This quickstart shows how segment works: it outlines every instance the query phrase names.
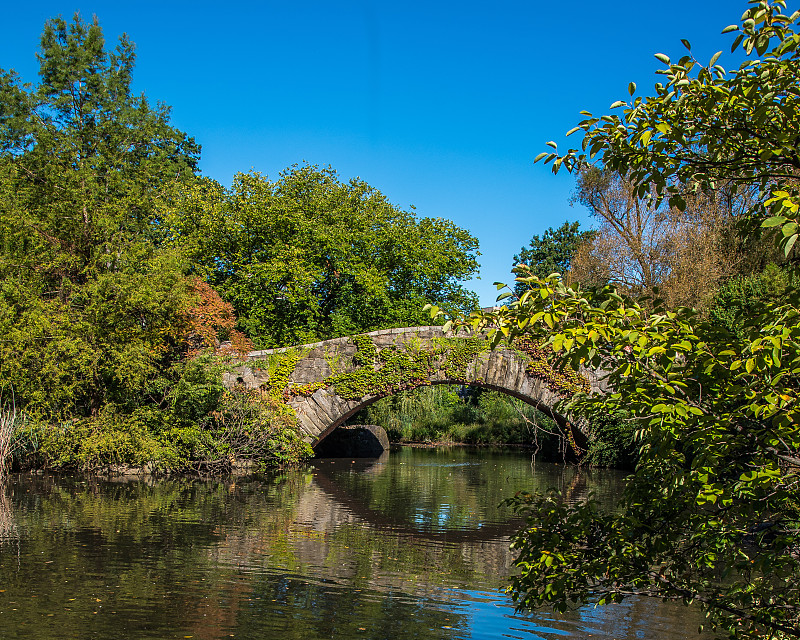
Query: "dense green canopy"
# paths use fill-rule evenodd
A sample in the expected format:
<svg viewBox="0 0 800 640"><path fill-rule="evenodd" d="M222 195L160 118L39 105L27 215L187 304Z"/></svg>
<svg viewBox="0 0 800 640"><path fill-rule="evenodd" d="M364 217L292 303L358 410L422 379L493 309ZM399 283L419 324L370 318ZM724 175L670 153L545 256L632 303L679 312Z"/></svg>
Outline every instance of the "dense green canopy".
<svg viewBox="0 0 800 640"><path fill-rule="evenodd" d="M136 404L163 388L162 373L168 368L180 331L180 313L187 300L180 256L157 248L150 239L156 205L162 194L194 177L200 148L192 140L170 125L167 107L152 108L144 97L132 95L133 45L123 36L113 52L107 51L98 22L87 24L77 18L70 24L58 17L46 23L39 54L40 82L35 88L22 83L13 71L0 71L0 335L0 380L13 386L18 401L28 409L53 417L96 414L106 402Z"/></svg>
<svg viewBox="0 0 800 640"><path fill-rule="evenodd" d="M477 272L477 239L448 220L418 217L391 205L381 193L358 178L343 183L333 169L305 165L291 167L274 182L256 173L238 174L230 190L208 180L187 191L164 218L174 244L186 251L194 271L206 279L236 308L242 326L258 346L270 346L294 344L385 328L417 325L426 321L422 306L435 301L452 311L472 310L476 305L476 298L460 283Z"/></svg>

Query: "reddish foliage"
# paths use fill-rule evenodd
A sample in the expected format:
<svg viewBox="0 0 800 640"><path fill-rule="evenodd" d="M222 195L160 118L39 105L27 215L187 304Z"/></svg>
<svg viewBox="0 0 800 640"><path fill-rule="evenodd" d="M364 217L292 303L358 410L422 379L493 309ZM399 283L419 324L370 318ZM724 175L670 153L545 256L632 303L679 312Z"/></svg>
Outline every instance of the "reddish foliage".
<svg viewBox="0 0 800 640"><path fill-rule="evenodd" d="M253 344L247 336L236 330L232 330L230 336L230 340L235 351L240 354L244 354L253 350Z"/></svg>
<svg viewBox="0 0 800 640"><path fill-rule="evenodd" d="M194 278L192 282L192 291L197 301L187 312L188 329L187 336L187 342L189 346L189 355L194 356L207 349L218 349L224 353L235 352L242 355L253 349L252 345L246 336L233 328L236 322L235 312L231 304L224 301L212 287L200 278ZM221 343L225 338L231 341L220 350Z"/></svg>

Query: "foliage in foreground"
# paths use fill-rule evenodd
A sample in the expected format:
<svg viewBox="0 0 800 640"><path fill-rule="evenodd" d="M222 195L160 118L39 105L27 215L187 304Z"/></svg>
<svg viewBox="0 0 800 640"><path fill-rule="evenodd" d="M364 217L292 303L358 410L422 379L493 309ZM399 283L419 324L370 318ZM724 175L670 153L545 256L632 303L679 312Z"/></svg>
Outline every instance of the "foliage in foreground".
<svg viewBox="0 0 800 640"><path fill-rule="evenodd" d="M567 506L556 495L518 496L511 501L527 517L527 525L514 539L520 571L510 590L521 607L549 603L560 610L582 601L616 602L636 594L702 605L713 623L735 638L800 638L800 296L793 286L779 298L756 301L730 323L708 322L689 309L650 311L608 289L593 291L567 288L556 275L543 280L520 271L518 280L529 287L516 301L490 314L473 314L468 323L493 332L496 343L524 333L547 341L567 368L592 367L606 372L611 391L605 395L576 395L568 410L591 416L625 409L634 421L641 458L615 511L603 514L593 502ZM800 12L786 17L782 0L751 0L739 26L726 27L725 32L739 32L733 46L755 55L728 76L715 57L703 66L689 54L674 64L661 53L666 82L656 86L656 96L612 104L624 108L623 116L588 117L575 130L584 132L583 151L540 154L554 168L580 169L594 158L627 179L640 197L667 198L669 205L684 210L687 193L712 193L721 183L763 191L749 213L751 234L756 226L779 228L778 243L791 262L797 237L800 107Z"/></svg>
<svg viewBox="0 0 800 640"><path fill-rule="evenodd" d="M606 371L613 394L575 397L570 411L593 416L625 410L635 420L640 459L616 514L599 513L594 503L566 506L555 496L519 496L511 502L528 516L529 525L515 539L522 574L514 581L513 592L521 606L535 606L548 602L563 610L571 602L598 598L601 603L618 601L629 595L647 595L703 604L716 622L745 638L778 631L797 635L800 589L800 431L798 427L797 376L800 372L800 311L794 306L764 305L763 314L747 324L748 336L741 340L723 328L699 320L690 309L654 314L608 290L593 293L568 289L556 279L528 281L532 295L499 320L527 323L527 331L550 334L552 347L564 357L566 366L582 363Z"/></svg>

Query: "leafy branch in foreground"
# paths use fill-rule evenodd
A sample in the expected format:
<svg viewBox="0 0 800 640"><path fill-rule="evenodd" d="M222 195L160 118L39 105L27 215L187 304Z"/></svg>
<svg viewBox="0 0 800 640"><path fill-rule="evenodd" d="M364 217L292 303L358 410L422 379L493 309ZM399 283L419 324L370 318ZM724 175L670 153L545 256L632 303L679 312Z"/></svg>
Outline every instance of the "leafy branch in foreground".
<svg viewBox="0 0 800 640"><path fill-rule="evenodd" d="M800 84L800 34L797 30L800 11L786 16L784 0L751 0L740 25L729 25L722 33L737 33L730 51L741 49L748 58L735 70L726 70L718 61L722 52L717 53L704 65L692 55L690 43L682 41L688 52L675 62L662 53L655 57L667 66L658 71L665 81L655 85L655 96L635 97L636 83L629 83L630 101L618 100L610 107L623 113L597 117L584 110L584 119L566 135L584 131L580 150L572 148L559 155L555 143L548 143L554 151L540 153L535 160L550 163L555 174L563 167L572 172L589 163L601 162L605 168L618 173L636 186L639 198L654 194L682 210L686 207L686 190L713 191L723 182L760 188L766 195L752 211L761 218L766 210L771 214L762 226L780 226L783 233L781 244L787 256L798 238L798 179L800 175Z"/></svg>
<svg viewBox="0 0 800 640"><path fill-rule="evenodd" d="M732 638L800 638L800 293L791 288L778 300L755 301L733 324L736 333L685 308L666 310L653 300L653 312L609 289L587 291L566 287L557 274L541 279L519 268L517 281L527 289L510 305L456 322L489 332L495 344L523 335L550 345L564 368L590 367L605 373L608 393L574 396L565 410L591 418L624 409L633 420L641 457L615 510L602 514L594 503L566 504L557 496L517 496L510 501L528 522L514 539L520 571L509 590L522 608L548 603L559 611L579 602L618 602L631 595L670 599L703 606L713 625L725 629ZM800 155L799 12L786 17L784 0L751 0L739 26L726 27L725 32L739 32L732 48L760 56L745 62L729 76L714 57L704 67L689 54L674 64L661 53L667 83L656 85L656 96L616 102L611 108L624 107L623 116L588 117L572 131L584 131L582 150L542 154L537 158L572 171L594 161L627 179L640 197L667 198L669 206L684 210L686 193L713 193L722 183L762 191L749 213L756 226L779 228L778 243L788 257L798 237Z"/></svg>
<svg viewBox="0 0 800 640"><path fill-rule="evenodd" d="M528 525L514 539L521 571L510 589L520 607L532 607L547 603L560 610L580 601L616 602L630 595L650 596L701 604L714 622L738 637L800 637L800 434L797 405L800 367L800 313L797 293L789 294L787 304L754 303L735 334L720 325L705 321L689 308L653 313L609 289L594 292L567 288L556 275L541 280L518 268L518 282L529 287L517 302L488 314L474 314L466 321L475 328L493 331L495 340L525 335L548 343L565 367L587 366L604 372L610 393L600 396L579 395L573 398L568 412L593 417L624 410L635 420L641 459L614 514L599 514L595 504L565 505L555 496L517 496L509 502L527 517Z"/></svg>
<svg viewBox="0 0 800 640"><path fill-rule="evenodd" d="M800 368L800 313L796 297L782 307L767 303L749 317L742 338L699 318L692 309L652 313L608 289L586 292L565 287L556 275L546 279L520 277L530 287L519 301L490 314L474 314L468 322L502 337L532 336L548 343L565 367L587 366L604 372L610 391L604 395L576 395L569 403L568 412L591 417L625 410L635 422L641 457L614 514L599 513L595 504L563 505L557 496L519 495L509 501L528 521L512 543L520 553L517 563L521 571L510 589L520 607L534 607L548 602L560 611L579 601L617 602L633 594L701 604L712 620L736 637L800 637L800 412L797 405Z"/></svg>

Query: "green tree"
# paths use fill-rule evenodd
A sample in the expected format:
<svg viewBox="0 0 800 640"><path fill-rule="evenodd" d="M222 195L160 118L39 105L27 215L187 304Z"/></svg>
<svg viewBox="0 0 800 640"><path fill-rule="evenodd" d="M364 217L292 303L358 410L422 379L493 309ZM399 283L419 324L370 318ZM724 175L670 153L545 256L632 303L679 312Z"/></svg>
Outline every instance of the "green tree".
<svg viewBox="0 0 800 640"><path fill-rule="evenodd" d="M233 341L233 351L249 349L246 339L232 329L235 319L231 309L204 283L187 276L188 265L181 248L170 244L165 221L170 203L195 184L199 145L169 124L169 109L132 94L133 46L124 35L113 52L107 51L98 21L86 24L77 15L70 25L59 17L45 24L39 56L41 82L35 87L22 84L14 72L0 72L0 381L12 389L26 428L14 444L22 464L90 469L116 463L223 469L238 455L267 464L292 463L309 454L289 407L260 403L257 396L222 394L220 362L209 353L222 337Z"/></svg>
<svg viewBox="0 0 800 640"><path fill-rule="evenodd" d="M154 107L131 91L134 45L123 35L114 51L107 51L99 23L85 23L76 15L71 24L58 17L46 23L38 56L40 81L37 86L24 85L13 71L0 71L0 324L0 378L13 385L24 410L51 419L98 414L107 401L130 407L164 395L164 374L175 360L188 289L180 256L153 243L159 229L156 203L176 185L194 179L200 147L169 124L169 109L162 105Z"/></svg>
<svg viewBox="0 0 800 640"><path fill-rule="evenodd" d="M749 275L732 278L723 284L714 297L710 310L710 320L743 338L745 318L758 312L768 302L783 302L797 289L798 272L783 269L774 264L770 264L763 271Z"/></svg>
<svg viewBox="0 0 800 640"><path fill-rule="evenodd" d="M575 255L581 245L592 240L596 232L590 230L582 232L579 221L572 222L567 221L555 230L551 226L540 236L534 235L527 247L522 247L519 254L514 256L514 266L521 264L527 265L531 272L540 277L546 277L553 273L566 274ZM524 291L524 287L518 286L515 291L520 295Z"/></svg>
<svg viewBox="0 0 800 640"><path fill-rule="evenodd" d="M59 17L46 23L38 56L41 82L35 89L21 83L15 72L0 72L0 151L5 185L3 243L6 250L16 247L14 268L25 268L67 297L70 283L82 282L100 272L113 271L118 247L152 233L154 209L160 193L196 173L200 147L184 134L169 125L169 109L164 104L152 109L145 98L131 93L132 72L135 59L133 45L124 35L113 52L106 51L102 31L96 20L89 25L76 16L70 25Z"/></svg>
<svg viewBox="0 0 800 640"><path fill-rule="evenodd" d="M303 343L383 328L418 325L428 319L421 309L425 303L436 301L450 310L472 310L477 299L460 284L476 272L477 239L448 220L416 217L391 205L381 193L358 178L343 183L332 169L305 165L292 167L273 182L256 173L238 174L229 190L209 180L188 190L165 219L174 243L187 251L195 270L233 304L242 326L259 347Z"/></svg>
<svg viewBox="0 0 800 640"><path fill-rule="evenodd" d="M518 496L512 501L526 516L529 524L514 539L520 571L510 590L521 607L552 603L558 610L580 601L616 602L633 595L673 599L704 607L713 622L736 638L800 638L800 408L800 297L795 289L747 309L734 332L687 309L650 311L608 289L593 291L574 290L553 279L542 280L520 269L518 281L529 287L517 301L490 314L473 314L468 324L491 331L496 342L525 332L549 344L561 366L594 368L605 373L610 391L604 395L575 396L566 410L591 417L625 410L634 422L640 459L616 510L602 514L593 502L567 506L556 496ZM611 106L625 108L623 116L588 117L576 130L584 130L583 151L540 155L559 169L577 170L593 157L629 180L641 198L651 193L668 198L669 205L684 209L686 193L711 191L721 183L760 188L762 195L750 215L763 227L780 227L779 242L789 255L796 239L800 106L800 12L785 16L783 0L751 0L739 26L726 27L725 32L739 31L732 49L742 48L748 60L730 74L717 64L719 53L704 67L688 54L673 65L663 53L665 84L656 85L656 95Z"/></svg>

